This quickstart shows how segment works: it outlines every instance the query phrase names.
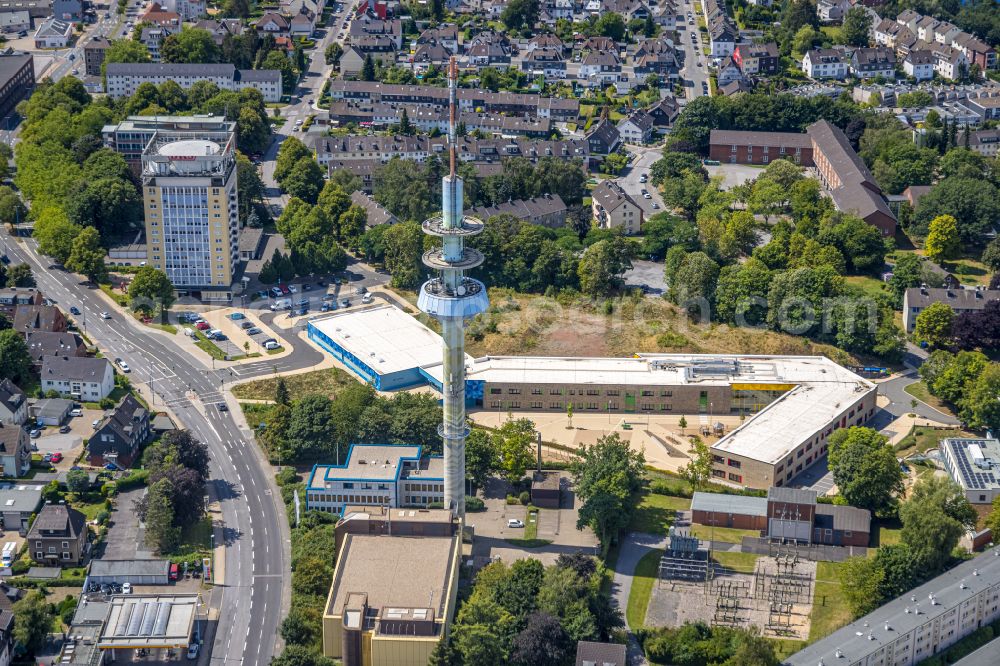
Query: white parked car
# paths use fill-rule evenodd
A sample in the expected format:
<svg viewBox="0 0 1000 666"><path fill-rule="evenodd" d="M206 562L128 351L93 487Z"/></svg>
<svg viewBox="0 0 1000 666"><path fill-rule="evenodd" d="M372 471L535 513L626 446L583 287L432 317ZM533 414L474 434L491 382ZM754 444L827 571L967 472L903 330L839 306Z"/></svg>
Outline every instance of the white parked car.
<svg viewBox="0 0 1000 666"><path fill-rule="evenodd" d="M507 522L507 528L522 528L525 526L522 520L516 519L509 519Z"/></svg>
<svg viewBox="0 0 1000 666"><path fill-rule="evenodd" d="M125 582L122 586L122 593L125 594L131 594L133 590L130 582Z"/></svg>
<svg viewBox="0 0 1000 666"><path fill-rule="evenodd" d="M190 643L187 653L187 660L197 660L200 650L200 644L196 643Z"/></svg>
<svg viewBox="0 0 1000 666"><path fill-rule="evenodd" d="M365 293L362 297L361 302L364 304L369 304L373 302L373 298L372 294L368 293Z"/></svg>
<svg viewBox="0 0 1000 666"><path fill-rule="evenodd" d="M263 346L267 350L275 350L281 348L280 344L274 341L266 341Z"/></svg>

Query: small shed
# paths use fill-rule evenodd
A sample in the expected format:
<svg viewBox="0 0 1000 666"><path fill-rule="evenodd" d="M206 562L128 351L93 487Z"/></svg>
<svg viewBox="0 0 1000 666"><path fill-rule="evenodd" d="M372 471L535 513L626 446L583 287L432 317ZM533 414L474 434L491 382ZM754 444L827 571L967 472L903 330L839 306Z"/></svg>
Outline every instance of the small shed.
<svg viewBox="0 0 1000 666"><path fill-rule="evenodd" d="M153 418L151 422L151 427L154 432L158 434L162 434L177 429L171 418L167 415L163 413L157 413Z"/></svg>
<svg viewBox="0 0 1000 666"><path fill-rule="evenodd" d="M88 572L88 578L90 582L101 584L111 583L120 584L128 582L134 585L169 585L169 574L170 564L169 560L147 559L121 560L96 559L91 562Z"/></svg>
<svg viewBox="0 0 1000 666"><path fill-rule="evenodd" d="M47 399L40 399L30 406L30 413L36 420L40 424L48 426L58 426L68 417L69 413L73 407L73 402L67 399L59 398L51 398Z"/></svg>
<svg viewBox="0 0 1000 666"><path fill-rule="evenodd" d="M532 504L537 507L544 508L553 508L558 509L560 506L560 493L561 481L559 472L534 472L530 493Z"/></svg>

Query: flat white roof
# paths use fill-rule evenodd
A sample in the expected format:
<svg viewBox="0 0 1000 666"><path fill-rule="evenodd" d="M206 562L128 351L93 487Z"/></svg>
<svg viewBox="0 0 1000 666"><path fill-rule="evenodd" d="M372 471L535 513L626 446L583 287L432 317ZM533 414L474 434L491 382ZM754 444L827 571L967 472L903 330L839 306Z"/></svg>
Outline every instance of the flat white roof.
<svg viewBox="0 0 1000 666"><path fill-rule="evenodd" d="M751 388L772 386L787 392L716 443L711 448L775 465L801 443L823 429L851 403L875 389L875 385L823 356L690 355L642 354L632 358L480 357L467 364L467 379L496 383L661 386L729 386L744 384ZM437 380L441 379L442 366L438 363L423 369Z"/></svg>
<svg viewBox="0 0 1000 666"><path fill-rule="evenodd" d="M310 322L314 327L367 365L378 374L384 375L415 368L441 361L443 350L442 338L436 333L412 316L392 305L384 305L376 307L339 313Z"/></svg>
<svg viewBox="0 0 1000 666"><path fill-rule="evenodd" d="M107 617L98 644L99 648L179 648L188 646L199 603L198 595L119 595L111 598Z"/></svg>

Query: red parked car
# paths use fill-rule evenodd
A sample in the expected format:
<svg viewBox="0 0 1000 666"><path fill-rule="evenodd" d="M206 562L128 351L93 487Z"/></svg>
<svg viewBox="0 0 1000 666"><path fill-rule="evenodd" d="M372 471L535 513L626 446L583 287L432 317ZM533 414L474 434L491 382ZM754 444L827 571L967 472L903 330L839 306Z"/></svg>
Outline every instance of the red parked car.
<svg viewBox="0 0 1000 666"><path fill-rule="evenodd" d="M169 572L169 579L172 581L177 581L179 578L179 565L175 563L171 564Z"/></svg>
<svg viewBox="0 0 1000 666"><path fill-rule="evenodd" d="M198 330L206 330L211 328L211 326L206 322L200 322L195 325Z"/></svg>
<svg viewBox="0 0 1000 666"><path fill-rule="evenodd" d="M56 463L60 462L63 458L63 456L60 452L56 452L52 454L51 459L50 459L52 463Z"/></svg>

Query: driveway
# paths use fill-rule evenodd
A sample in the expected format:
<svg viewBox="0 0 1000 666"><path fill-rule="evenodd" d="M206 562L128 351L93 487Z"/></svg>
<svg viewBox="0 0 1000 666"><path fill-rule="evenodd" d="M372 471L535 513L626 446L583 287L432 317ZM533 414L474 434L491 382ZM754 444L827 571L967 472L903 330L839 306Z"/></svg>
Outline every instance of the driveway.
<svg viewBox="0 0 1000 666"><path fill-rule="evenodd" d="M662 199L656 189L648 182L641 184L640 180L643 174L648 174L651 166L662 157L662 150L658 148L630 145L626 149L635 156L623 173L615 180L636 202L641 208L646 218L664 210ZM642 196L642 189L647 189L651 197L647 199ZM653 209L654 201L659 208Z"/></svg>
<svg viewBox="0 0 1000 666"><path fill-rule="evenodd" d="M665 549L666 543L666 536L634 532L628 534L622 544L617 561L615 565L611 591L613 600L624 616L626 611L634 573L638 562L649 552L656 549ZM648 663L634 635L630 631L628 639L628 658L630 666L640 666Z"/></svg>
<svg viewBox="0 0 1000 666"><path fill-rule="evenodd" d="M145 488L138 488L118 494L115 509L112 514L112 521L105 540L105 547L101 558L110 560L133 559L145 559L153 557L153 553L145 548L139 541L142 536L138 517L133 508L134 502L142 498Z"/></svg>

